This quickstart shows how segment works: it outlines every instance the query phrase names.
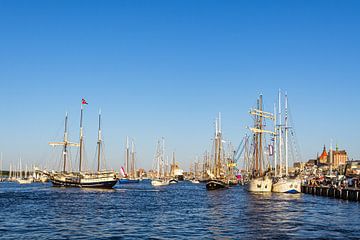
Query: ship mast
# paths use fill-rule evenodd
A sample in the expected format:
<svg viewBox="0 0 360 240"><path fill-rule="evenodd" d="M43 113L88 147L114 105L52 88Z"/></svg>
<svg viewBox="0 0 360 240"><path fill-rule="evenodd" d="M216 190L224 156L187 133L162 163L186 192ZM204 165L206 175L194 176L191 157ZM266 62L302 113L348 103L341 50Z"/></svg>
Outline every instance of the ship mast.
<svg viewBox="0 0 360 240"><path fill-rule="evenodd" d="M163 136L162 141L162 148L161 163L162 164L161 171L162 171L161 176L163 179L165 176L165 167L164 169L165 165L164 167L165 163L165 140Z"/></svg>
<svg viewBox="0 0 360 240"><path fill-rule="evenodd" d="M157 151L156 164L157 162L156 166L157 170L157 177L159 180L160 176L160 172L161 156L161 145L160 140L158 140Z"/></svg>
<svg viewBox="0 0 360 240"><path fill-rule="evenodd" d="M129 163L129 153L130 155L129 150L129 137L126 137L126 143L125 158L125 168L126 174L129 174L130 173L129 168L130 170Z"/></svg>
<svg viewBox="0 0 360 240"><path fill-rule="evenodd" d="M80 173L82 169L83 153L83 103L81 104L81 108L80 125L80 140L79 145L80 143L79 157L80 155L79 162L79 171Z"/></svg>
<svg viewBox="0 0 360 240"><path fill-rule="evenodd" d="M277 108L276 110L276 105L274 102L274 133L276 133L272 136L274 136L274 148L273 152L274 160L274 167L275 165L274 172L274 176L277 177L277 120L276 116Z"/></svg>
<svg viewBox="0 0 360 240"><path fill-rule="evenodd" d="M218 133L218 177L220 178L221 171L221 167L222 161L221 163L222 157L222 137L221 120L221 114L219 111L219 115L218 119L219 123L217 124L219 124L218 128L219 126Z"/></svg>
<svg viewBox="0 0 360 240"><path fill-rule="evenodd" d="M170 169L171 172L170 173L171 177L175 177L175 152L173 152L172 155L172 167Z"/></svg>
<svg viewBox="0 0 360 240"><path fill-rule="evenodd" d="M131 174L132 176L130 177L135 178L136 173L135 166L135 145L133 140L132 139L131 157Z"/></svg>
<svg viewBox="0 0 360 240"><path fill-rule="evenodd" d="M276 135L276 133L275 132L263 129L264 125L263 123L264 119L269 119L273 121L274 121L274 114L267 112L263 111L263 103L262 96L261 94L259 98L257 101L257 108L255 109L251 109L250 114L255 116L254 119L254 126L253 128L249 128L253 133L254 144L254 148L253 157L255 166L253 167L254 173L252 173L256 176L261 176L263 173L263 159L264 161L263 152L263 134L267 134Z"/></svg>
<svg viewBox="0 0 360 240"><path fill-rule="evenodd" d="M62 171L65 172L66 172L66 168L68 160L68 147L73 146L79 146L79 144L69 142L68 137L68 113L66 113L65 118L64 129L64 133L63 142L50 142L49 145L54 147L55 146L63 146L63 167Z"/></svg>
<svg viewBox="0 0 360 240"><path fill-rule="evenodd" d="M216 178L220 178L221 168L221 154L222 148L221 143L222 145L221 132L221 114L220 112L217 119L216 117L215 130L215 147L214 162L215 166L214 167L214 174Z"/></svg>
<svg viewBox="0 0 360 240"><path fill-rule="evenodd" d="M286 91L285 93L285 176L288 176L288 128L289 130L288 123L288 99Z"/></svg>
<svg viewBox="0 0 360 240"><path fill-rule="evenodd" d="M332 175L332 171L333 159L333 154L332 143L332 139L330 139L330 171L329 175Z"/></svg>
<svg viewBox="0 0 360 240"><path fill-rule="evenodd" d="M255 140L255 144L254 142L255 148L255 174L258 175L259 173L259 145L258 147L259 141L258 136L258 132L255 132L254 134ZM260 116L256 115L255 120L255 125L257 129L262 130L260 129L259 128L259 117ZM259 103L259 99L257 99L257 109L259 109L260 108Z"/></svg>
<svg viewBox="0 0 360 240"><path fill-rule="evenodd" d="M260 130L259 137L259 169L259 173L261 177L263 170L262 162L263 160L263 151L262 144L263 144L262 140L263 136L263 132L261 131ZM259 129L262 130L263 128L263 118L261 114L259 117ZM262 100L262 95L261 93L259 100L259 110L262 112L263 109L262 108L263 105Z"/></svg>
<svg viewBox="0 0 360 240"><path fill-rule="evenodd" d="M282 176L282 129L281 112L281 92L279 88L278 97L278 110L279 128L279 149L278 147L279 155L279 174L281 178Z"/></svg>
<svg viewBox="0 0 360 240"><path fill-rule="evenodd" d="M3 153L1 152L0 167L0 182L3 178L3 177L2 174L3 176L2 167L3 157Z"/></svg>
<svg viewBox="0 0 360 240"><path fill-rule="evenodd" d="M68 119L68 113L66 113L65 120L64 132L63 153L63 172L66 172L67 156L68 137L67 125Z"/></svg>
<svg viewBox="0 0 360 240"><path fill-rule="evenodd" d="M100 171L101 161L101 147L102 143L101 126L101 109L99 112L99 117L98 134L98 143L97 141L98 147L97 165L97 169L98 173Z"/></svg>

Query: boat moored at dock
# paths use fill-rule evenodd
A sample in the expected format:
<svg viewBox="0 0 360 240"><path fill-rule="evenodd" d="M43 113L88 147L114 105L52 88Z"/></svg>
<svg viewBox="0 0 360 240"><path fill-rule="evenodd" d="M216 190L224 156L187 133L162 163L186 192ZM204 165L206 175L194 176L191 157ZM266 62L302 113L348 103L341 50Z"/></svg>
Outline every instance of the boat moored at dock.
<svg viewBox="0 0 360 240"><path fill-rule="evenodd" d="M293 193L291 194L297 193L301 193L301 180L299 179L280 178L279 178L277 181L275 179L273 185L272 192L279 193Z"/></svg>

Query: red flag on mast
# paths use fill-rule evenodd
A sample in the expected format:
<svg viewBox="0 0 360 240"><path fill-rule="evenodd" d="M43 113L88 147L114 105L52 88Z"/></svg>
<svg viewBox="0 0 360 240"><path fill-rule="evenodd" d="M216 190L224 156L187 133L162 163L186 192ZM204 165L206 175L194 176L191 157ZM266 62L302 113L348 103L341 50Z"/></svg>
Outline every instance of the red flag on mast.
<svg viewBox="0 0 360 240"><path fill-rule="evenodd" d="M88 104L84 98L82 98L82 104Z"/></svg>

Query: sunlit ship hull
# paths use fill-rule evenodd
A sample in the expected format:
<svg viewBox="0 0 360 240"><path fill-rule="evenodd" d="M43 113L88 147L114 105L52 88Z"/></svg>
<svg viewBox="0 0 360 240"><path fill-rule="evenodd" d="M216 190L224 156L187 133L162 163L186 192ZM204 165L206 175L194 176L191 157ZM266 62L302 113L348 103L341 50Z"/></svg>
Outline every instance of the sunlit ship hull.
<svg viewBox="0 0 360 240"><path fill-rule="evenodd" d="M169 185L169 181L163 180L152 180L151 183L151 185L156 186L164 186Z"/></svg>
<svg viewBox="0 0 360 240"><path fill-rule="evenodd" d="M272 189L273 192L278 193L293 193L293 194L302 192L301 191L301 181L296 179L279 179L278 182L274 183Z"/></svg>
<svg viewBox="0 0 360 240"><path fill-rule="evenodd" d="M194 179L189 181L194 184L199 184L200 182L198 180Z"/></svg>
<svg viewBox="0 0 360 240"><path fill-rule="evenodd" d="M22 184L29 184L33 182L33 179L17 179L17 181L16 179L17 183Z"/></svg>
<svg viewBox="0 0 360 240"><path fill-rule="evenodd" d="M257 178L250 180L247 186L249 192L271 192L272 188L272 180L269 178Z"/></svg>
<svg viewBox="0 0 360 240"><path fill-rule="evenodd" d="M50 180L54 187L67 187L90 188L113 188L118 181L113 172L104 172L102 173L89 173L81 174L67 173L69 174L61 173L56 173L50 174Z"/></svg>

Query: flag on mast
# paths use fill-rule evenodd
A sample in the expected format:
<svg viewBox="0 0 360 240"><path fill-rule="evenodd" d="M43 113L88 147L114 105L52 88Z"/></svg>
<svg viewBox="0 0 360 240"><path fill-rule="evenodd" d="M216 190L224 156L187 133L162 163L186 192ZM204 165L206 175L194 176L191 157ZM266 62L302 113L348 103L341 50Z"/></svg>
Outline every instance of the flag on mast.
<svg viewBox="0 0 360 240"><path fill-rule="evenodd" d="M87 105L88 104L86 100L83 98L82 97L82 102L83 106L85 103Z"/></svg>

